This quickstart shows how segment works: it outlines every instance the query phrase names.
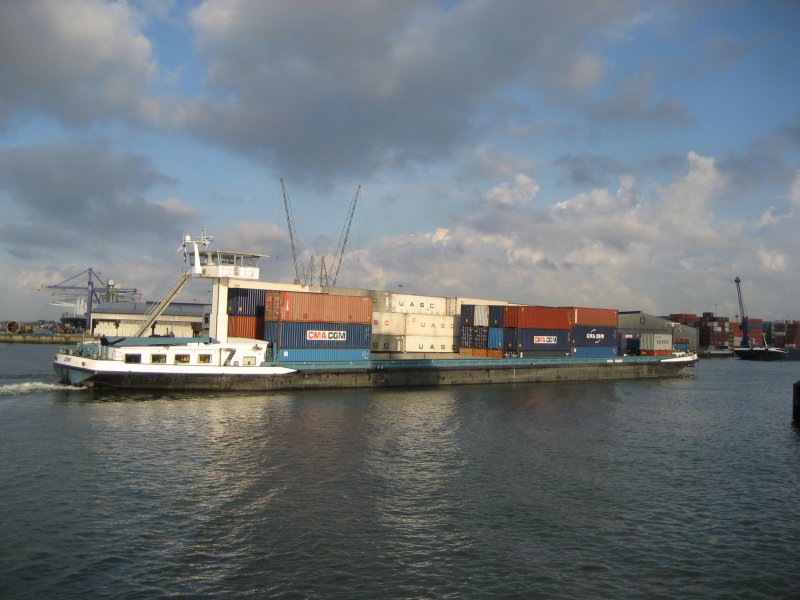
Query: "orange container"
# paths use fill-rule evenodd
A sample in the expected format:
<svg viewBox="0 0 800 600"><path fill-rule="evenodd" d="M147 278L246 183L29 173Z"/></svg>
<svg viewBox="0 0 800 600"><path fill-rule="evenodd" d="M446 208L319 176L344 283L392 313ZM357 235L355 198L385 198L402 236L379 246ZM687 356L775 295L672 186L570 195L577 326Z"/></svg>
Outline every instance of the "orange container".
<svg viewBox="0 0 800 600"><path fill-rule="evenodd" d="M266 293L264 319L269 321L372 324L372 298L367 296L352 296L303 292L281 291L271 291Z"/></svg>
<svg viewBox="0 0 800 600"><path fill-rule="evenodd" d="M614 309L579 307L567 307L571 314L572 322L573 326L593 326L618 327L618 310Z"/></svg>
<svg viewBox="0 0 800 600"><path fill-rule="evenodd" d="M263 339L264 319L260 316L250 316L228 315L228 336L233 337L255 339Z"/></svg>
<svg viewBox="0 0 800 600"><path fill-rule="evenodd" d="M504 306L504 327L511 328L544 329L555 329L566 330L571 329L573 316L572 307L553 307L526 305Z"/></svg>

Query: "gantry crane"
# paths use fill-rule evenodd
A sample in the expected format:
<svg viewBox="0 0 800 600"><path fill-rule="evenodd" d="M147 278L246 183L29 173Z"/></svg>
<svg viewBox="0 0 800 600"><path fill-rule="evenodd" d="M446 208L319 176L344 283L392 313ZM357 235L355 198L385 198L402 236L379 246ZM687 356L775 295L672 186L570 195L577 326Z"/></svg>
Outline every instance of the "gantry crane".
<svg viewBox="0 0 800 600"><path fill-rule="evenodd" d="M330 271L326 267L324 255L320 260L320 267L319 284L323 287L334 287L339 273L353 218L361 188L359 185L350 203L340 235ZM297 251L298 243L296 225L288 193L283 178L280 179L282 191L295 273L294 284L308 285L312 283L315 260L313 254L310 258L308 267L304 270L298 258Z"/></svg>
<svg viewBox="0 0 800 600"><path fill-rule="evenodd" d="M746 314L741 291L741 279L737 276L734 281L736 286L739 306L742 332L742 340L741 347L750 348L751 346L749 335L749 331L748 318Z"/></svg>

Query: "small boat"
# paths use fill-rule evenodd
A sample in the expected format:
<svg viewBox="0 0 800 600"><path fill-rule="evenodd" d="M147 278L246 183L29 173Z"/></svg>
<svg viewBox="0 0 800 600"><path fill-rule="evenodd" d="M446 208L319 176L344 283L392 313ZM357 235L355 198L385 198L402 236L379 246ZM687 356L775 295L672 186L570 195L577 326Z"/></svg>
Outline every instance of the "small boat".
<svg viewBox="0 0 800 600"><path fill-rule="evenodd" d="M745 347L735 348L734 353L740 358L745 360L766 361L776 361L787 360L789 357L789 352L785 349L769 346L763 347Z"/></svg>

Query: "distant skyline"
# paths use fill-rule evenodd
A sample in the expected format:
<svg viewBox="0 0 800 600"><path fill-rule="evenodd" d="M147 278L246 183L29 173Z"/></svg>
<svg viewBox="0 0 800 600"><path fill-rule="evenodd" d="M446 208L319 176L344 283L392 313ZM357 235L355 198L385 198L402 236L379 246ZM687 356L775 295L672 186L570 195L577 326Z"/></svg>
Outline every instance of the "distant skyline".
<svg viewBox="0 0 800 600"><path fill-rule="evenodd" d="M51 294L38 288L65 280L89 267L153 300L185 264L176 249L183 235L207 228L218 248L263 252L262 280L292 282L295 276L280 183L285 179L295 217L303 264L313 255L331 262L353 192L362 186L337 284L341 286L552 305L588 305L660 314L716 312L731 317L739 314L734 278L741 277L748 316L766 319L800 319L800 18L799 2L491 1L236 0L172 1L35 0L0 2L0 320L57 318L64 309L47 305ZM204 294L204 283L196 282L185 300Z"/></svg>

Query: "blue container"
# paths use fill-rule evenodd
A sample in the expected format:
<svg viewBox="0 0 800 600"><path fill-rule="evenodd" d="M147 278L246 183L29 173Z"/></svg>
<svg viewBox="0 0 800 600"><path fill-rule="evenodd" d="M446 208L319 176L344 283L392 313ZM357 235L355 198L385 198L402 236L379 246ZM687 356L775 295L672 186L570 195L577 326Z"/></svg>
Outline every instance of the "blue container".
<svg viewBox="0 0 800 600"><path fill-rule="evenodd" d="M265 290L261 289L239 288L228 288L227 314L239 316L263 316L265 311Z"/></svg>
<svg viewBox="0 0 800 600"><path fill-rule="evenodd" d="M518 346L521 351L543 351L547 352L560 351L569 351L571 346L570 343L570 330L535 329L522 328L518 330L518 338L517 342Z"/></svg>
<svg viewBox="0 0 800 600"><path fill-rule="evenodd" d="M474 326L474 317L475 305L469 304L463 304L461 307L461 314L460 312L462 326Z"/></svg>
<svg viewBox="0 0 800 600"><path fill-rule="evenodd" d="M334 323L285 322L267 321L264 326L264 339L271 342L279 349L320 349L349 348L370 349L372 324Z"/></svg>
<svg viewBox="0 0 800 600"><path fill-rule="evenodd" d="M480 326L462 326L460 344L461 347L469 348L486 349L488 346L488 328Z"/></svg>
<svg viewBox="0 0 800 600"><path fill-rule="evenodd" d="M489 323L490 327L504 327L504 316L505 310L504 306L500 305L489 305Z"/></svg>
<svg viewBox="0 0 800 600"><path fill-rule="evenodd" d="M275 360L278 361L307 362L361 362L371 360L371 353L369 349L334 348L330 349L305 349L285 348L277 350Z"/></svg>
<svg viewBox="0 0 800 600"><path fill-rule="evenodd" d="M506 352L517 353L521 350L518 343L519 337L519 328L505 328L503 335L503 348Z"/></svg>
<svg viewBox="0 0 800 600"><path fill-rule="evenodd" d="M602 346L591 346L583 347L580 346L572 348L571 355L577 358L609 358L618 356L616 347Z"/></svg>
<svg viewBox="0 0 800 600"><path fill-rule="evenodd" d="M490 327L488 331L488 348L495 350L504 350L504 340L503 331L504 331L502 327Z"/></svg>
<svg viewBox="0 0 800 600"><path fill-rule="evenodd" d="M571 331L571 342L573 346L580 347L596 346L613 347L617 347L617 329L613 327L601 326L574 326Z"/></svg>

